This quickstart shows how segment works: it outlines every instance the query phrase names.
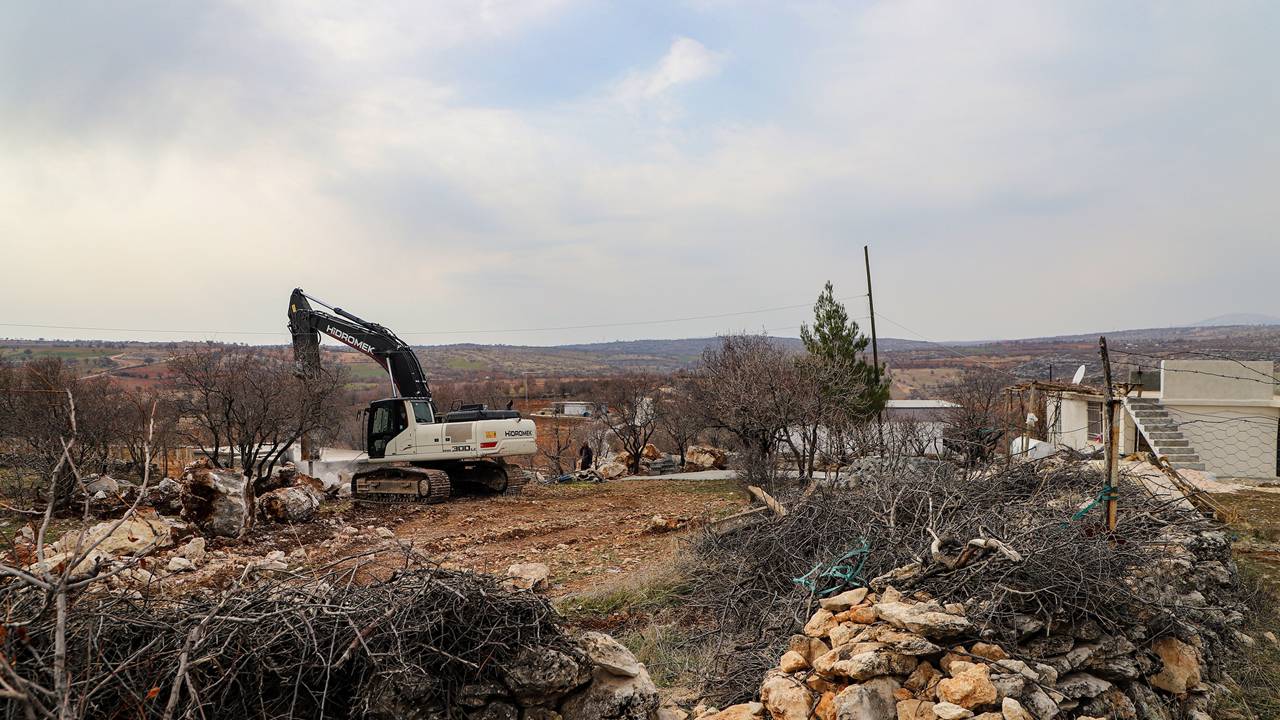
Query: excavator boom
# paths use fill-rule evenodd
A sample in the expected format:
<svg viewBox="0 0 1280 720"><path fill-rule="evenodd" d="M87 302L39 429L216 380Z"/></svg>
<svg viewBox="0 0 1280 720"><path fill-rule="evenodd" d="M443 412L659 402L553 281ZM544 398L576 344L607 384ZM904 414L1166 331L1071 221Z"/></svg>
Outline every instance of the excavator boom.
<svg viewBox="0 0 1280 720"><path fill-rule="evenodd" d="M302 289L295 288L291 294L288 314L296 361L307 373L320 367L319 334L323 333L367 355L389 373L395 397L413 397L430 399L431 393L426 375L411 347L384 326L363 320L339 308L329 306L305 294ZM333 311L318 310L311 306L312 301Z"/></svg>

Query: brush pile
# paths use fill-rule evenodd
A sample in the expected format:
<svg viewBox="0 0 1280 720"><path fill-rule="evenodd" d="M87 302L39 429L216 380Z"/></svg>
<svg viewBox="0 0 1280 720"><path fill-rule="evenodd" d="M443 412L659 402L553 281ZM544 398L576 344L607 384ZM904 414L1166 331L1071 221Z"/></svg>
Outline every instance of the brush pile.
<svg viewBox="0 0 1280 720"><path fill-rule="evenodd" d="M694 547L695 572L687 601L719 643L706 691L722 705L755 699L765 677L767 699L782 693L825 712L841 693L891 698L874 712L829 715L833 718L936 717L901 707L901 700L942 704L939 718L999 713L1006 698L1028 713L1006 712L1005 718L1093 717L1192 718L1209 706L1214 685L1224 680L1223 661L1237 643L1250 641L1237 630L1244 618L1228 537L1180 501L1151 495L1138 482L1122 479L1120 524L1112 535L1101 526L1102 507L1093 505L1104 480L1096 464L1058 457L972 474L944 466L862 477L848 489L825 489L785 500L788 514L723 535L705 534ZM941 682L958 678L953 661L977 664L970 675L1012 676L966 705L939 693L937 686L908 687L910 678L924 673ZM773 718L800 717L766 702Z"/></svg>
<svg viewBox="0 0 1280 720"><path fill-rule="evenodd" d="M68 672L72 681L75 717L336 718L538 718L643 720L656 713L659 697L643 665L605 634L567 634L550 604L534 592L504 590L498 578L431 567L406 568L384 582L357 581L354 566L301 576L286 574L217 593L173 598L145 592L95 592L74 598L66 631ZM0 586L0 603L5 615L0 651L25 688L53 688L54 616L41 593L11 582ZM23 717L24 705L10 701L0 716Z"/></svg>

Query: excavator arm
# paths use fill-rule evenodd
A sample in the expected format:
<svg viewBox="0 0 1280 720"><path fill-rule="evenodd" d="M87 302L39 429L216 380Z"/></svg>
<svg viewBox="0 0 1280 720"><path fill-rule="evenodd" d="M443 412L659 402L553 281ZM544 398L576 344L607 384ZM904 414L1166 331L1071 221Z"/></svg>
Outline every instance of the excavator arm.
<svg viewBox="0 0 1280 720"><path fill-rule="evenodd" d="M411 347L389 330L381 325L363 320L339 308L329 306L296 288L291 294L288 313L289 325L292 336L295 360L306 373L320 368L319 335L323 333L367 355L388 372L396 396L431 399L431 394L426 375ZM333 312L312 308L311 302L320 305Z"/></svg>

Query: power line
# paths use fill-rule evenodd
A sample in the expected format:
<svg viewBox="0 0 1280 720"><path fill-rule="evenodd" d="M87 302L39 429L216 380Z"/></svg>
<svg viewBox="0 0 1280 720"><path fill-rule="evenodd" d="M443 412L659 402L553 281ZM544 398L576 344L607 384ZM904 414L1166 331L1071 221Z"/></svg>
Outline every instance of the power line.
<svg viewBox="0 0 1280 720"><path fill-rule="evenodd" d="M1167 368L1157 365L1152 365L1126 360L1125 363L1141 369L1148 368L1160 372L1170 372L1195 374L1226 379L1265 383L1271 385L1280 384L1280 379L1244 365L1244 361L1238 359L1201 352L1193 351L1172 351L1165 355L1182 354L1191 354L1220 360L1233 362L1260 377L1244 377L1233 375L1229 375L1191 368ZM1152 360L1162 360L1178 359L1165 356L1118 350L1117 354Z"/></svg>
<svg viewBox="0 0 1280 720"><path fill-rule="evenodd" d="M1017 380L1021 380L1022 378L1001 368L985 363L978 359L960 352L944 344L930 340L920 333L885 316L878 312L874 314L880 319L888 322L914 335L924 342L937 346L959 357L970 360L991 370L1001 373Z"/></svg>
<svg viewBox="0 0 1280 720"><path fill-rule="evenodd" d="M150 329L86 326L77 326L13 323L0 323L0 327L16 327L36 329L52 329L118 332L159 333L190 334L205 335L212 334L268 335L289 335L284 331L221 330L193 329Z"/></svg>
<svg viewBox="0 0 1280 720"><path fill-rule="evenodd" d="M752 310L664 319L576 325L529 328L463 330L428 331L412 331L398 334L409 335L473 334L534 332L606 328L651 325L711 319L719 319L778 311L811 307L812 303L799 304ZM865 297L865 294L839 298L840 301Z"/></svg>

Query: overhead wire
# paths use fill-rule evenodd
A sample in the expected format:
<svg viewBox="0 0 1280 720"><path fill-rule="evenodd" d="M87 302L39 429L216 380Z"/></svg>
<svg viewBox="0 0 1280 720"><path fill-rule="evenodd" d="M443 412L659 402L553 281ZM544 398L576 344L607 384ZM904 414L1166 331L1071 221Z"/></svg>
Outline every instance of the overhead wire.
<svg viewBox="0 0 1280 720"><path fill-rule="evenodd" d="M1015 374L1001 368L985 363L970 355L964 354L945 344L931 340L920 333L904 325L885 316L881 313L877 311L874 315L880 319L890 323L914 335L922 341L939 347L959 357L964 358L996 372L1003 374L1016 380L1024 379Z"/></svg>

